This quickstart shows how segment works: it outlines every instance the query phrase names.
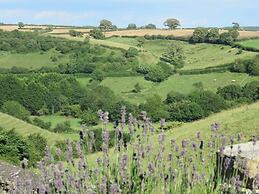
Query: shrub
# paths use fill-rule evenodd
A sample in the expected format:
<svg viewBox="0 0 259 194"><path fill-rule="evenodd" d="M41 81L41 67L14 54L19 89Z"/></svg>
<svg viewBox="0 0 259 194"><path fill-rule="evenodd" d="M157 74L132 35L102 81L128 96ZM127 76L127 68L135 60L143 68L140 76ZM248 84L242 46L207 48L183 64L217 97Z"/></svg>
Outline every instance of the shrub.
<svg viewBox="0 0 259 194"><path fill-rule="evenodd" d="M57 124L57 125L54 129L53 131L56 133L65 133L72 132L73 131L71 127L70 122L66 121L67 122Z"/></svg>
<svg viewBox="0 0 259 194"><path fill-rule="evenodd" d="M81 124L85 124L89 126L97 125L99 120L98 115L97 117L97 113L88 111L84 111L81 115L80 117L81 121L80 122Z"/></svg>
<svg viewBox="0 0 259 194"><path fill-rule="evenodd" d="M101 30L97 29L92 29L94 30L90 30L89 34L92 38L99 39L104 39L105 37L105 36L102 32Z"/></svg>
<svg viewBox="0 0 259 194"><path fill-rule="evenodd" d="M51 122L45 122L42 120L36 117L36 118L33 119L33 124L43 129L50 130L51 126Z"/></svg>
<svg viewBox="0 0 259 194"><path fill-rule="evenodd" d="M125 56L126 58L130 58L135 57L138 55L138 50L136 48L132 47L131 47L126 51Z"/></svg>
<svg viewBox="0 0 259 194"><path fill-rule="evenodd" d="M164 72L163 68L157 65L153 67L152 67L145 76L145 79L148 80L155 82L161 82L165 80L165 79L169 77L167 73Z"/></svg>
<svg viewBox="0 0 259 194"><path fill-rule="evenodd" d="M22 120L29 121L29 117L30 115L29 111L18 102L14 101L8 101L4 103L1 109L1 111L5 113L15 117Z"/></svg>
<svg viewBox="0 0 259 194"><path fill-rule="evenodd" d="M218 94L224 98L224 99L229 100L236 100L242 97L243 95L242 87L241 86L232 84L233 85L224 86L226 87L220 88L218 89L217 94Z"/></svg>
<svg viewBox="0 0 259 194"><path fill-rule="evenodd" d="M223 98L220 96L209 91L196 91L189 95L189 98L191 102L195 102L196 103L202 108L204 112L204 116L207 116L211 114L211 113L215 113L219 112L227 107L225 102Z"/></svg>
<svg viewBox="0 0 259 194"><path fill-rule="evenodd" d="M200 119L204 117L204 110L197 103L188 101L179 101L181 102L176 102L169 105L169 118L172 122L173 121L190 122L195 120Z"/></svg>
<svg viewBox="0 0 259 194"><path fill-rule="evenodd" d="M171 64L175 66L175 68L182 68L184 64L185 54L184 56L183 46L181 44L177 43L172 43L168 48L166 52L160 57L160 60Z"/></svg>
<svg viewBox="0 0 259 194"><path fill-rule="evenodd" d="M155 95L150 97L149 97L144 104L140 104L139 109L147 112L148 116L149 114L155 123L156 122L160 120L162 118L166 119L168 118L168 114L166 106L163 103L160 97L161 96Z"/></svg>

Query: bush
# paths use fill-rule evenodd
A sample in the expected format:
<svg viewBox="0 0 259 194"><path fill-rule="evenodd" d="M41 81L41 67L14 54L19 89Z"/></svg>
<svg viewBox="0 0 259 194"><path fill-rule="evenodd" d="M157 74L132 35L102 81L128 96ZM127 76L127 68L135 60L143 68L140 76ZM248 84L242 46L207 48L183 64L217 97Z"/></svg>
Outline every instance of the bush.
<svg viewBox="0 0 259 194"><path fill-rule="evenodd" d="M30 115L29 111L25 109L26 108L22 106L19 102L13 101L8 101L4 103L1 109L1 111L5 113L15 117L22 120L29 121L29 117Z"/></svg>
<svg viewBox="0 0 259 194"><path fill-rule="evenodd" d="M204 112L204 116L207 116L211 114L211 113L215 113L219 112L224 109L227 108L226 104L223 98L220 96L209 91L197 91L191 94L190 94L189 98L191 102L195 102L196 103L202 108Z"/></svg>
<svg viewBox="0 0 259 194"><path fill-rule="evenodd" d="M188 101L179 101L181 102L176 102L169 105L169 118L172 122L173 121L190 122L195 120L200 119L204 117L204 110L197 103Z"/></svg>
<svg viewBox="0 0 259 194"><path fill-rule="evenodd" d="M98 115L97 117L97 113L88 111L85 111L85 113L84 111L80 117L81 121L80 122L81 124L85 124L89 126L97 125L99 120Z"/></svg>
<svg viewBox="0 0 259 194"><path fill-rule="evenodd" d="M105 36L102 32L101 30L97 29L92 29L94 30L90 30L89 34L92 38L97 39L104 39L105 37Z"/></svg>
<svg viewBox="0 0 259 194"><path fill-rule="evenodd" d="M169 77L167 73L164 72L163 68L157 65L153 67L152 67L145 76L145 79L148 80L155 82L161 82L165 80L165 79Z"/></svg>
<svg viewBox="0 0 259 194"><path fill-rule="evenodd" d="M44 155L45 151L46 143L46 139L41 136L38 134L33 134L29 136L26 139L18 135L14 130L8 131L6 131L1 128L0 129L0 158L17 165L20 165L20 163L24 158L28 159L28 165L31 166L36 166L37 161L41 160Z"/></svg>
<svg viewBox="0 0 259 194"><path fill-rule="evenodd" d="M168 93L165 101L166 104L177 103L175 102L185 101L187 97L184 95L174 91L172 91Z"/></svg>
<svg viewBox="0 0 259 194"><path fill-rule="evenodd" d="M183 46L181 44L177 43L172 43L168 48L166 52L160 57L160 60L171 64L175 66L175 68L182 68L184 64L185 54L184 56Z"/></svg>
<svg viewBox="0 0 259 194"><path fill-rule="evenodd" d="M226 87L220 88L218 89L217 94L218 94L224 98L226 100L236 100L242 97L243 95L242 87L241 86L232 84L233 85L224 86Z"/></svg>
<svg viewBox="0 0 259 194"><path fill-rule="evenodd" d="M42 120L36 117L36 118L33 119L33 124L43 129L50 130L51 126L51 122L45 122Z"/></svg>
<svg viewBox="0 0 259 194"><path fill-rule="evenodd" d="M126 51L125 56L126 58L130 58L135 57L138 55L138 50L136 48L132 47L131 47Z"/></svg>
<svg viewBox="0 0 259 194"><path fill-rule="evenodd" d="M160 97L161 96L155 95L150 97L149 97L144 104L140 104L139 109L147 112L147 113L153 120L155 122L159 121L162 118L166 119L168 118L168 114L167 107L163 103Z"/></svg>
<svg viewBox="0 0 259 194"><path fill-rule="evenodd" d="M65 133L72 132L73 131L71 127L70 122L66 121L67 122L57 124L57 125L54 129L53 131L56 133Z"/></svg>

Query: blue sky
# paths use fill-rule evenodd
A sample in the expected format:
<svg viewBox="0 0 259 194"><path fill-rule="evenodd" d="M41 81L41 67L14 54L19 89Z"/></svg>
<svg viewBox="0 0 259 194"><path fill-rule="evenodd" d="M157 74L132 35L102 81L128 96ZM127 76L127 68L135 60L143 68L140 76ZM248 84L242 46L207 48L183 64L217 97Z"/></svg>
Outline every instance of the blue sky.
<svg viewBox="0 0 259 194"><path fill-rule="evenodd" d="M226 26L231 25L232 22L238 22L242 25L259 25L259 0L90 0L6 0L0 0L0 22L9 23L16 23L19 21L23 21L24 23L45 24L83 25L97 25L101 19L108 19L118 26L122 27L127 25L129 23L135 23L140 26L150 23L154 23L161 28L164 20L171 17L179 19L183 27L208 26Z"/></svg>

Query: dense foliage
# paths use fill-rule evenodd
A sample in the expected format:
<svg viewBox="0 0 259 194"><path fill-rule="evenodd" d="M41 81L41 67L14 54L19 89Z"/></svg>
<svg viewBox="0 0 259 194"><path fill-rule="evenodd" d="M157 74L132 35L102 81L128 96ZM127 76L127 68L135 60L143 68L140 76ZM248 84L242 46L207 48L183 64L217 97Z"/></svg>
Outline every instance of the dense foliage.
<svg viewBox="0 0 259 194"><path fill-rule="evenodd" d="M215 28L208 29L206 28L199 27L195 29L192 36L189 41L192 43L214 43L221 44L232 45L234 41L236 41L239 35L239 33L237 29L229 29L228 32L224 32L220 34L219 29Z"/></svg>
<svg viewBox="0 0 259 194"><path fill-rule="evenodd" d="M257 55L257 56L251 59L242 59L236 60L233 64L231 68L231 71L236 72L243 73L247 73L254 76L259 76L259 55Z"/></svg>
<svg viewBox="0 0 259 194"><path fill-rule="evenodd" d="M36 166L37 161L41 160L45 153L45 149L47 145L46 140L46 139L41 136L37 134L33 134L29 136L26 138L24 138L18 135L14 130L8 131L4 130L0 128L0 158L15 164L20 165L20 162L24 160L24 159L28 160L28 165L31 166Z"/></svg>

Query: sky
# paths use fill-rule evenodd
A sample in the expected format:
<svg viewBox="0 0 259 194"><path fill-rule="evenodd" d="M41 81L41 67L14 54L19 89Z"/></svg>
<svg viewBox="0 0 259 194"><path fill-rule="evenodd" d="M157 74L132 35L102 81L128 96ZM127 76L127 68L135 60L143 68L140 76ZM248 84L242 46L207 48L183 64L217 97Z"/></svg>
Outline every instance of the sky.
<svg viewBox="0 0 259 194"><path fill-rule="evenodd" d="M206 27L213 26L228 26L232 24L232 22L237 22L243 26L259 26L259 0L90 0L5 0L0 0L0 22L7 23L17 23L21 21L28 24L46 24L67 25L84 26L91 25L98 26L101 19L107 19L111 21L116 25L120 27L125 27L130 23L134 23L140 26L151 23L155 24L159 27L163 27L163 22L168 18L176 18L180 20L182 27L193 27L202 26Z"/></svg>

